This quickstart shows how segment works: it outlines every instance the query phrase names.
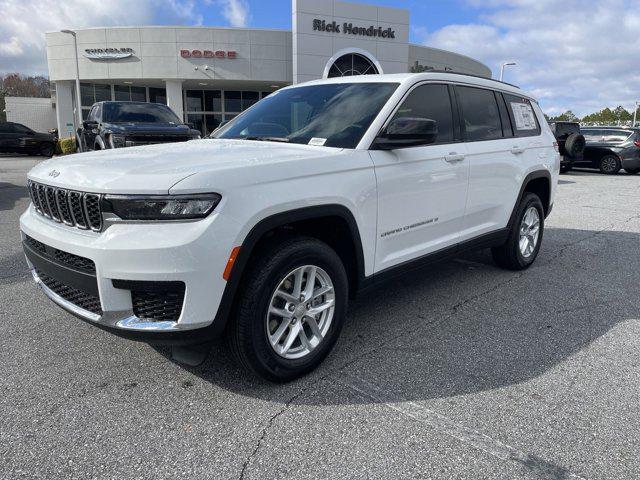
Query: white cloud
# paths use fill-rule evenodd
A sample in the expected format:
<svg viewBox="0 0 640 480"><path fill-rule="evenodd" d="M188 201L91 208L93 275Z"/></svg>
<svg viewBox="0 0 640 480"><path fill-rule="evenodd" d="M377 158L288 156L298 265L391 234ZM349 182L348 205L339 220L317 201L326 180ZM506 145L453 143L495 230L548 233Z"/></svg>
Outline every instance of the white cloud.
<svg viewBox="0 0 640 480"><path fill-rule="evenodd" d="M245 0L220 0L218 3L222 8L221 12L224 17L232 27L245 27L249 24L250 14L248 5Z"/></svg>
<svg viewBox="0 0 640 480"><path fill-rule="evenodd" d="M519 85L536 95L547 114L554 114L570 109L581 115L609 106L622 105L632 111L635 100L640 98L640 0L566 0L561 3L550 0L468 0L469 6L482 8L485 12L476 23L452 25L422 35L423 44L460 52L482 61L492 68L497 78L500 62L514 60L519 64L515 67L506 67L505 80Z"/></svg>
<svg viewBox="0 0 640 480"><path fill-rule="evenodd" d="M202 18L195 11L195 3L191 0L63 0L0 0L0 73L17 72L29 74L47 74L44 33L65 28L80 28L97 26L138 25L158 23L197 24L202 23Z"/></svg>

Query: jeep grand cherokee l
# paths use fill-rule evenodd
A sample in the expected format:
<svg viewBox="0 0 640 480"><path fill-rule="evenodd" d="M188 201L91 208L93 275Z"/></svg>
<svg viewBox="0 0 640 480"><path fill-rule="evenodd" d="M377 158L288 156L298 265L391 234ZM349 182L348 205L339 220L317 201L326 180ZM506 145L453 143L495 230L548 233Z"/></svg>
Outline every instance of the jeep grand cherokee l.
<svg viewBox="0 0 640 480"><path fill-rule="evenodd" d="M225 333L239 362L266 378L277 381L290 380L315 368L334 346L343 325L349 297L408 270L476 248L491 248L497 265L518 271L533 264L542 243L545 218L552 209L559 172L559 157L554 138L536 101L517 88L493 80L448 73L424 73L336 78L284 88L253 106L215 133L215 138L177 145L161 145L79 154L43 163L27 175L32 202L20 221L24 250L35 281L51 300L80 318L115 333L154 343L197 343Z"/></svg>
<svg viewBox="0 0 640 480"><path fill-rule="evenodd" d="M92 107L78 134L84 151L89 150L100 150L172 142L180 142L200 138L200 132L183 123L167 105L144 102L116 101L96 102Z"/></svg>

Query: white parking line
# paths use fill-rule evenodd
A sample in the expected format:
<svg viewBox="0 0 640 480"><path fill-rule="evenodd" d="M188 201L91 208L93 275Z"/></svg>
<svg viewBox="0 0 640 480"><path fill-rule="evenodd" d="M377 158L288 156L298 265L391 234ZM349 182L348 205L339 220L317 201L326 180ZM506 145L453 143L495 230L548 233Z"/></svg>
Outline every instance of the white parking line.
<svg viewBox="0 0 640 480"><path fill-rule="evenodd" d="M438 431L485 452L504 461L517 462L539 478L566 479L566 478L583 479L585 478L572 472L563 467L547 461L535 455L520 451L480 432L455 422L448 418L436 412L414 402L404 400L396 395L360 378L346 375L339 380L343 385L364 396L379 402L400 413L417 421L430 425Z"/></svg>

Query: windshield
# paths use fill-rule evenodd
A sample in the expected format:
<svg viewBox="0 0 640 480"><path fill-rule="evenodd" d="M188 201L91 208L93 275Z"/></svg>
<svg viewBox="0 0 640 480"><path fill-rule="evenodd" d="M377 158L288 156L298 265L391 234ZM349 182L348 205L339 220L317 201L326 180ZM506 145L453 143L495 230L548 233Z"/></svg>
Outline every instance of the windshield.
<svg viewBox="0 0 640 480"><path fill-rule="evenodd" d="M136 103L128 103L105 103L103 106L103 121L110 123L126 123L130 122L141 123L166 123L179 124L183 123L179 119L169 107L160 104L146 103L142 104Z"/></svg>
<svg viewBox="0 0 640 480"><path fill-rule="evenodd" d="M281 90L272 94L222 128L212 134L212 138L265 140L354 149L381 109L399 85L395 83L341 83L307 86Z"/></svg>

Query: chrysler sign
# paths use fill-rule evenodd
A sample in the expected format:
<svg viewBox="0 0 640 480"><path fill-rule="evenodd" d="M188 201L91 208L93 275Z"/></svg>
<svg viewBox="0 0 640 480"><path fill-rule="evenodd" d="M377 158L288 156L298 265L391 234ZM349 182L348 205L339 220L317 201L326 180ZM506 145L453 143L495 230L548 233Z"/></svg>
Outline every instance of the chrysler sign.
<svg viewBox="0 0 640 480"><path fill-rule="evenodd" d="M131 57L135 51L131 48L98 48L96 49L85 49L84 53L83 55L87 58L95 60L114 60L126 58Z"/></svg>
<svg viewBox="0 0 640 480"><path fill-rule="evenodd" d="M395 31L390 28L384 28L371 25L367 27L354 25L355 24L345 22L341 24L334 21L330 22L318 19L313 19L313 30L325 32L349 34L361 36L395 39Z"/></svg>

